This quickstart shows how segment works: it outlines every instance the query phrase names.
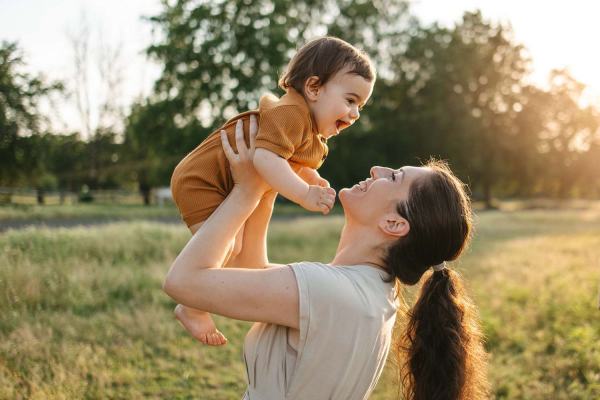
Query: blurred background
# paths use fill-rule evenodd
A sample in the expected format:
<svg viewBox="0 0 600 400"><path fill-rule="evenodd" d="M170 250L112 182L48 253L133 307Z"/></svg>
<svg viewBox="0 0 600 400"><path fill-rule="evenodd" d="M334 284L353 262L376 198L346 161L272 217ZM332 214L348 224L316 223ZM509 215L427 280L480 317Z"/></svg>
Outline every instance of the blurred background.
<svg viewBox="0 0 600 400"><path fill-rule="evenodd" d="M600 399L600 321L598 317L600 272L600 56L598 48L600 4L592 1L356 0L54 0L0 0L0 399L239 399L245 388L245 369L241 359L243 339L250 323L216 318L220 330L229 338L229 345L217 349L200 346L173 319L174 304L160 289L169 265L190 237L170 199L169 180L175 164L227 118L256 106L262 93L282 94L275 84L295 50L308 40L321 35L336 35L365 50L376 63L378 74L374 93L357 123L329 142L330 153L320 172L337 190L365 178L374 164L398 167L418 164L432 156L445 159L471 190L476 207L474 240L469 251L451 266L462 275L479 311L490 362L489 375L494 399L587 400ZM304 214L297 206L279 201L269 231L269 260L283 264L300 260L331 261L343 222L339 207L328 217ZM371 399L398 399L396 360L391 357ZM402 295L410 305L419 286L404 288Z"/></svg>
<svg viewBox="0 0 600 400"><path fill-rule="evenodd" d="M471 187L475 198L492 207L495 198L598 198L600 194L600 74L600 58L593 48L600 31L593 19L600 9L594 2L551 2L543 6L521 2L429 1L132 1L122 5L117 1L2 1L0 67L0 200L4 203L86 201L127 198L122 191L140 194L128 200L150 204L152 188L167 187L175 164L227 118L254 107L263 92L282 93L275 83L295 50L306 41L320 35L336 35L364 49L375 61L379 75L373 96L357 124L330 142L332 153L320 171L339 189L365 177L372 164L393 165L416 164L432 155L446 160Z"/></svg>

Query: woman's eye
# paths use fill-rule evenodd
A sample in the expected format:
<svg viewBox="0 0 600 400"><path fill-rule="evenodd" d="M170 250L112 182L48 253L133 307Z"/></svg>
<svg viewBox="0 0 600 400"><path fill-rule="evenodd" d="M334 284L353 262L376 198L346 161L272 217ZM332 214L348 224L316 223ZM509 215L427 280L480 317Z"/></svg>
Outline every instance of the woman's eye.
<svg viewBox="0 0 600 400"><path fill-rule="evenodd" d="M354 104L355 101L352 99L347 99L347 102L350 104Z"/></svg>

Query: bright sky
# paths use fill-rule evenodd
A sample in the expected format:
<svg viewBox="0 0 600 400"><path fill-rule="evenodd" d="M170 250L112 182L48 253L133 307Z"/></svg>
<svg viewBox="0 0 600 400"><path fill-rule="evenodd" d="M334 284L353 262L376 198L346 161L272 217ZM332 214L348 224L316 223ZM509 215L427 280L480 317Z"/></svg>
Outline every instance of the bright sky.
<svg viewBox="0 0 600 400"><path fill-rule="evenodd" d="M159 72L158 67L147 61L141 51L152 42L149 24L141 19L141 15L154 15L161 9L159 0L0 0L0 40L18 41L25 54L31 72L43 72L48 78L72 81L74 67L72 49L66 32L77 32L81 25L80 20L84 14L92 29L91 46L97 46L101 35L104 42L114 47L118 44L122 44L123 60L124 95L126 104L138 95L148 93ZM600 15L600 2L585 0L560 1L556 0L536 1L512 0L414 0L412 11L425 23L439 22L443 25L452 25L467 10L481 9L486 19L512 24L516 40L527 47L533 60L533 81L541 86L545 83L550 69L567 67L577 79L589 85L587 100L600 105L600 55L596 39L600 38L600 25L597 20ZM77 129L79 122L74 103L69 105L60 106L58 120L66 126ZM97 83L92 82L92 89Z"/></svg>

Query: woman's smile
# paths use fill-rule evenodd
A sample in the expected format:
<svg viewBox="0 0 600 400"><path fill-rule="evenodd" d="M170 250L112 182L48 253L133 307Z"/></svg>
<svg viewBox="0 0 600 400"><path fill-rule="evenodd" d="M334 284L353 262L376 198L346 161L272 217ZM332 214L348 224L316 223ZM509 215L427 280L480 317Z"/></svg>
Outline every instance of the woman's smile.
<svg viewBox="0 0 600 400"><path fill-rule="evenodd" d="M353 186L353 190L355 188L362 192L367 192L368 189L373 180L372 179L369 179L361 181Z"/></svg>

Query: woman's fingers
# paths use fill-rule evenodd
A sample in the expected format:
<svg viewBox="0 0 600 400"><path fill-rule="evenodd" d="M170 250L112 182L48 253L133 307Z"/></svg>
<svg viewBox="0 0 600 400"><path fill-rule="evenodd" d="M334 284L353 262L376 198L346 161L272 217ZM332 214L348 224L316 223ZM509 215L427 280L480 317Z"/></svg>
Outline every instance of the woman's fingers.
<svg viewBox="0 0 600 400"><path fill-rule="evenodd" d="M247 157L248 149L246 145L244 140L243 123L242 119L238 119L236 123L235 132L235 137L238 154L240 158L245 158Z"/></svg>
<svg viewBox="0 0 600 400"><path fill-rule="evenodd" d="M226 156L230 163L235 161L238 159L238 155L236 155L228 141L227 134L225 130L221 130L220 133L222 144L223 149Z"/></svg>
<svg viewBox="0 0 600 400"><path fill-rule="evenodd" d="M256 137L257 135L258 129L256 117L255 115L250 115L249 132L250 144L250 148L251 152L253 152L255 148Z"/></svg>

